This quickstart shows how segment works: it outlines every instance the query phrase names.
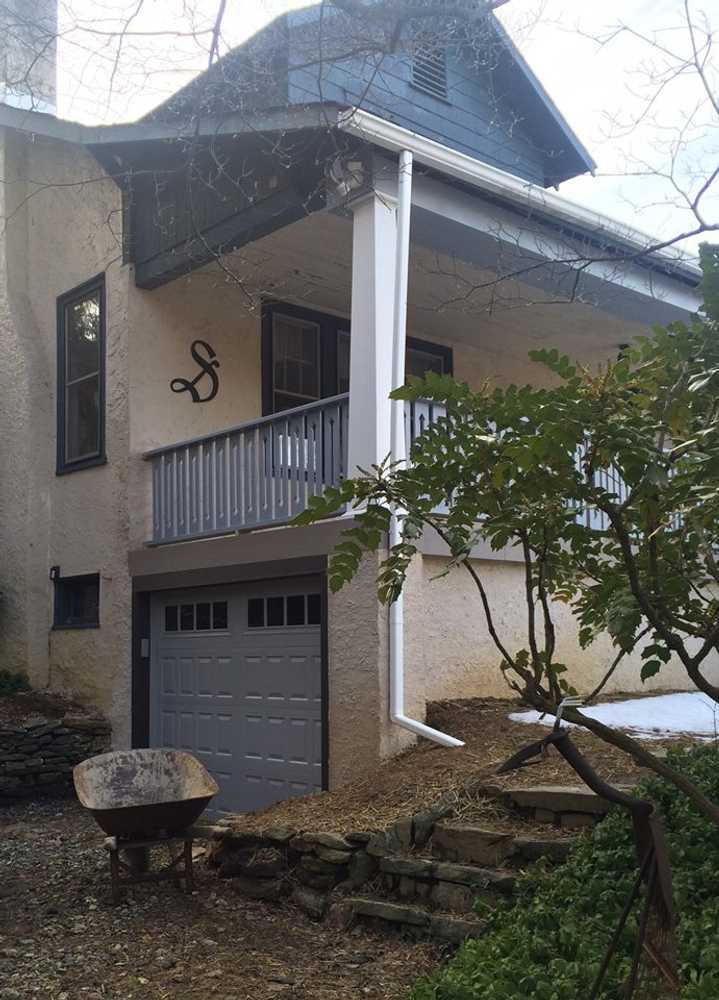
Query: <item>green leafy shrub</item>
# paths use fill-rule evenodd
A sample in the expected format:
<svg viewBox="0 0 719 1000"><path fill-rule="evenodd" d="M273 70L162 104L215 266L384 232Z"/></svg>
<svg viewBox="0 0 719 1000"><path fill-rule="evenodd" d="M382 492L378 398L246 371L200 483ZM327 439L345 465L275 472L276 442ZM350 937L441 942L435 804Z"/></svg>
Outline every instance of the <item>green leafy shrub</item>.
<svg viewBox="0 0 719 1000"><path fill-rule="evenodd" d="M628 815L617 810L598 826L591 837L581 842L564 865L551 871L539 868L521 878L516 902L491 913L484 937L466 942L452 959L430 978L415 985L410 1000L578 1000L587 996L636 874ZM673 871L679 957L683 983L682 1000L717 1000L719 996L719 835L715 826L702 817L675 787L656 779L642 785L642 793L655 800L664 818ZM669 758L680 771L693 779L713 801L719 801L719 751L715 744L685 751L673 751ZM622 982L629 971L638 915L635 908L615 955L601 995L603 1000L622 1000Z"/></svg>
<svg viewBox="0 0 719 1000"><path fill-rule="evenodd" d="M0 696L7 695L11 695L30 690L30 685L24 675L0 669Z"/></svg>

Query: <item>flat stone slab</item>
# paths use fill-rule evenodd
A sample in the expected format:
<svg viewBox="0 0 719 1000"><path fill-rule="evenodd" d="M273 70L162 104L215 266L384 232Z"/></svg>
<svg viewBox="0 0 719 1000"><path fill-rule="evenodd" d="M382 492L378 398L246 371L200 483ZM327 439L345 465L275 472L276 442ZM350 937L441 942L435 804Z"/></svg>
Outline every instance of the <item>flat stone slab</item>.
<svg viewBox="0 0 719 1000"><path fill-rule="evenodd" d="M357 916L379 919L394 924L416 927L431 937L444 941L459 944L468 938L480 936L484 930L484 923L480 920L465 919L445 914L433 914L419 907L398 904L370 898L356 897L346 899L345 904Z"/></svg>
<svg viewBox="0 0 719 1000"><path fill-rule="evenodd" d="M525 809L537 809L555 813L586 813L594 815L603 815L611 809L611 804L585 786L568 786L539 785L529 788L511 789L508 793L516 806ZM632 791L625 786L618 786L624 791Z"/></svg>
<svg viewBox="0 0 719 1000"><path fill-rule="evenodd" d="M360 897L356 897L347 900L356 915L373 917L389 921L394 923L407 924L420 927L430 925L430 916L428 912L419 908L375 899Z"/></svg>
<svg viewBox="0 0 719 1000"><path fill-rule="evenodd" d="M516 837L514 841L514 857L529 862L533 862L546 858L556 864L565 861L571 849L577 842L576 838L554 839L540 839Z"/></svg>
<svg viewBox="0 0 719 1000"><path fill-rule="evenodd" d="M451 943L460 944L469 938L478 937L484 932L484 922L452 917L444 915L432 915L430 919L428 933L433 937Z"/></svg>
<svg viewBox="0 0 719 1000"><path fill-rule="evenodd" d="M458 864L437 862L434 867L434 878L441 881L456 883L477 889L490 890L511 893L514 888L516 878L513 872L500 869L496 870Z"/></svg>
<svg viewBox="0 0 719 1000"><path fill-rule="evenodd" d="M498 866L512 853L514 838L512 834L499 832L476 826L453 821L440 821L435 824L432 836L432 854L446 861L463 862L485 866Z"/></svg>
<svg viewBox="0 0 719 1000"><path fill-rule="evenodd" d="M380 859L380 871L385 874L422 880L450 882L476 889L510 892L514 889L515 873L500 869L490 869L472 865L467 865L416 858L391 857Z"/></svg>

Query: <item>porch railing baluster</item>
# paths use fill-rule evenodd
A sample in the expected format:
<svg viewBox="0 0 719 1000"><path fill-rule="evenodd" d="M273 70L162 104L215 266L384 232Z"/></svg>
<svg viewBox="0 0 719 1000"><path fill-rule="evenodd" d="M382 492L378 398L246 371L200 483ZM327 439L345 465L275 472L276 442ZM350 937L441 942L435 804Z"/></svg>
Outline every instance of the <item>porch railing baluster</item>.
<svg viewBox="0 0 719 1000"><path fill-rule="evenodd" d="M200 438L153 450L145 456L152 464L152 544L174 542L246 529L285 523L305 508L310 496L322 493L325 486L338 484L346 470L347 427L349 410L348 393L256 420Z"/></svg>

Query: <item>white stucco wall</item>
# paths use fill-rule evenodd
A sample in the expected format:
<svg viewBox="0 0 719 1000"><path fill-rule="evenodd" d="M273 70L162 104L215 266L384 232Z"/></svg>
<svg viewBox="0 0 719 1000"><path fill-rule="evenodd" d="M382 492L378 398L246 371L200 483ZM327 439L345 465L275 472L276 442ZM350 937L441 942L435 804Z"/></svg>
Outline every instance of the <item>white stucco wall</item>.
<svg viewBox="0 0 719 1000"><path fill-rule="evenodd" d="M1 281L2 313L0 328L3 356L13 360L2 371L2 471L0 494L4 556L1 570L3 599L0 609L0 661L11 668L26 669L32 684L70 694L105 712L112 720L116 740L125 741L129 731L129 670L130 588L126 565L127 537L127 270L120 267L118 242L108 219L119 212L119 194L91 157L68 145L3 133L3 213L6 223ZM55 473L56 343L56 297L103 270L106 274L107 307L106 380L106 419L107 465L58 477ZM77 631L51 631L53 590L48 570L58 564L63 575L99 572L101 580L100 628ZM66 234L67 246L61 246L61 234Z"/></svg>
<svg viewBox="0 0 719 1000"><path fill-rule="evenodd" d="M488 632L476 587L466 570L455 568L446 576L439 577L447 561L440 557L423 555L414 558L405 592L407 692L408 703L421 718L427 701L448 698L487 697L512 697L511 692L499 668L500 656ZM477 560L475 564L486 588L498 634L511 652L527 647L527 611L523 593L523 566L518 562ZM556 661L567 664L569 682L583 695L590 694L617 655L609 636L605 634L585 650L580 649L576 622L567 604L555 603L553 607L556 629ZM640 679L641 655L639 651L623 659L605 688L607 693L693 688L680 662L674 659L645 684ZM706 675L716 683L719 678L719 659L714 657L707 664Z"/></svg>

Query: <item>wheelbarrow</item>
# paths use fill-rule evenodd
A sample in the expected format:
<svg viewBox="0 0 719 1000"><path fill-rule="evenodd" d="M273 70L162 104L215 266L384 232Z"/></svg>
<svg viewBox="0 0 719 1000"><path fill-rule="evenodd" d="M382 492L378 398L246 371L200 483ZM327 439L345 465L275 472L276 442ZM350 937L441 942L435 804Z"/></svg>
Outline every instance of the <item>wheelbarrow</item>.
<svg viewBox="0 0 719 1000"><path fill-rule="evenodd" d="M195 757L184 751L155 749L118 750L90 758L74 767L73 778L79 802L91 812L101 829L108 835L104 845L109 852L113 898L118 903L123 883L184 879L186 892L191 892L193 887L192 862L193 825L219 789L215 780ZM171 848L171 841L182 841L183 847L161 871L148 871L149 848L164 844ZM181 862L185 870L180 874Z"/></svg>

